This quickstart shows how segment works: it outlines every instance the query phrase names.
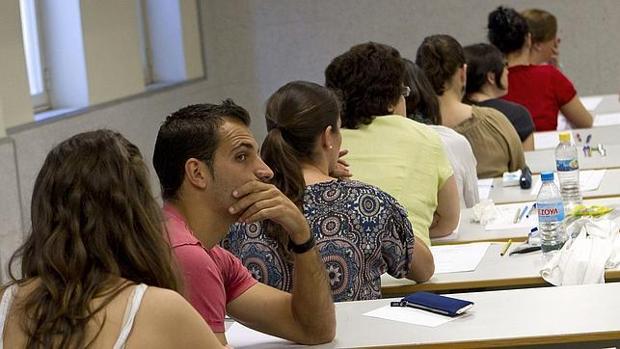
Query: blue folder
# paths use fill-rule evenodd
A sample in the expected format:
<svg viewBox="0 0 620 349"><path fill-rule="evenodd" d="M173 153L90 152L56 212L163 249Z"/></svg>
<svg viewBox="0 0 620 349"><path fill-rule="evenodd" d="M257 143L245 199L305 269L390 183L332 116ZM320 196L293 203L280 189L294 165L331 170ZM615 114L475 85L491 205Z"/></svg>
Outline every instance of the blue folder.
<svg viewBox="0 0 620 349"><path fill-rule="evenodd" d="M404 306L417 308L453 317L463 314L466 311L473 306L473 302L435 294L427 292L416 292L405 297L399 302L392 302L391 306Z"/></svg>

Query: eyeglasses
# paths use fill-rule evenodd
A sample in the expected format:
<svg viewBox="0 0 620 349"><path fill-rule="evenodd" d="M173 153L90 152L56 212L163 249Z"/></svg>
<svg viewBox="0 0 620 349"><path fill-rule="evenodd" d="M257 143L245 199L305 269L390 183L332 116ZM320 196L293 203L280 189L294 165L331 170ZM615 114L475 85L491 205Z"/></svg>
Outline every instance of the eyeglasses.
<svg viewBox="0 0 620 349"><path fill-rule="evenodd" d="M403 86L401 89L401 93L403 97L408 97L410 95L411 91L410 87L408 86Z"/></svg>

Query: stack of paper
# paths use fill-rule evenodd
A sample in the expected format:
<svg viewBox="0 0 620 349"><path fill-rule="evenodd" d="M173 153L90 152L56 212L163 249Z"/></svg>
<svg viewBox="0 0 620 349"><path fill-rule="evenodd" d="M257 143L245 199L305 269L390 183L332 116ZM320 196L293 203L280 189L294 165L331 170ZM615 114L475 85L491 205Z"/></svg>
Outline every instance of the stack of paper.
<svg viewBox="0 0 620 349"><path fill-rule="evenodd" d="M483 227L486 230L495 230L518 229L524 228L529 229L538 225L538 217L535 209L531 209L535 202L523 202L518 204L496 205L495 209L497 213L497 217Z"/></svg>
<svg viewBox="0 0 620 349"><path fill-rule="evenodd" d="M482 243L461 244L451 245L433 246L430 248L435 261L435 274L474 271L484 256L490 244L489 242L484 242Z"/></svg>
<svg viewBox="0 0 620 349"><path fill-rule="evenodd" d="M438 314L427 311L409 307L392 307L388 305L363 314L366 316L390 320L430 327L436 327L457 318L458 317L451 317Z"/></svg>

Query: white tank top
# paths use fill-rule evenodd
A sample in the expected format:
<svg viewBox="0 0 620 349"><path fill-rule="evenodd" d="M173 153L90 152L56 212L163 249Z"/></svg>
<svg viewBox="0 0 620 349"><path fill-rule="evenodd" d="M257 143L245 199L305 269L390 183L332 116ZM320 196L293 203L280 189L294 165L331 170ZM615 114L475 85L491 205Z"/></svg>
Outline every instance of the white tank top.
<svg viewBox="0 0 620 349"><path fill-rule="evenodd" d="M128 302L125 312L122 327L116 342L113 347L113 349L121 349L125 348L126 342L132 329L135 318L145 292L148 286L145 284L139 284L134 289L133 294ZM0 349L3 349L3 336L6 319L15 293L17 289L17 285L14 284L7 288L0 302Z"/></svg>

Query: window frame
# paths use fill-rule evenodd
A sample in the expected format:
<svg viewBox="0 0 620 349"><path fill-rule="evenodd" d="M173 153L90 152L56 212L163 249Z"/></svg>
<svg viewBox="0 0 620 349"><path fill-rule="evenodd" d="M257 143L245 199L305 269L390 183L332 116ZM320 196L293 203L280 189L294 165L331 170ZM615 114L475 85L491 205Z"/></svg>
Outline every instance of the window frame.
<svg viewBox="0 0 620 349"><path fill-rule="evenodd" d="M36 0L19 0L21 28L22 28L22 38L24 46L24 53L28 79L29 93L31 97L34 113L47 110L51 108L49 93L49 76L44 55L44 39L42 35L40 22L41 14L40 7ZM41 91L33 94L31 80L36 79L31 76L33 72L37 74L36 83ZM33 63L37 67L31 67ZM27 58L31 57L32 61Z"/></svg>

